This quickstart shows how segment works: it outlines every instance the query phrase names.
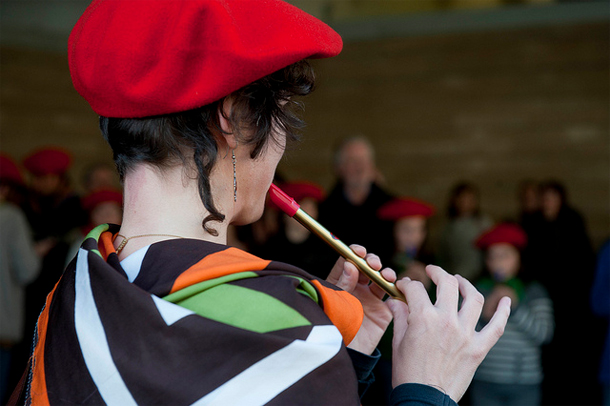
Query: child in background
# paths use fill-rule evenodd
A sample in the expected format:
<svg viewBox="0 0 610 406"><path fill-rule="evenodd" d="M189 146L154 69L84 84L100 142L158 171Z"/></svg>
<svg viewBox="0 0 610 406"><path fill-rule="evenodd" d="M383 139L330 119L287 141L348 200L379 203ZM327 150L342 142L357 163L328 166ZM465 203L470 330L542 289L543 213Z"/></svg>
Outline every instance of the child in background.
<svg viewBox="0 0 610 406"><path fill-rule="evenodd" d="M4 405L13 387L18 380L21 373L22 365L27 358L27 351L24 347L23 340L25 336L25 287L37 277L40 271L41 260L39 255L43 254L46 248L35 245L32 236L32 232L22 209L26 188L20 169L12 158L4 154L0 154L0 404Z"/></svg>
<svg viewBox="0 0 610 406"><path fill-rule="evenodd" d="M260 255L266 258L273 258L278 261L290 263L304 270L313 275L323 279L327 277L329 271L325 265L336 254L316 236L295 220L282 214L279 232L269 239ZM280 183L280 187L299 204L301 208L313 218L317 220L319 203L324 199L324 192L320 185L310 182L304 181ZM273 202L269 202L272 209L276 208Z"/></svg>
<svg viewBox="0 0 610 406"><path fill-rule="evenodd" d="M82 198L81 202L83 209L87 212L88 220L86 225L74 231L74 233L67 258L66 267L76 255L81 245L86 236L92 229L101 224L120 224L122 219L122 213L123 195L120 190L112 189L100 189Z"/></svg>
<svg viewBox="0 0 610 406"><path fill-rule="evenodd" d="M398 280L405 277L422 282L427 290L431 288L432 282L426 273L425 266L430 262L421 251L427 236L427 220L435 213L435 207L425 202L408 197L404 197L391 200L380 207L377 213L379 219L393 222L393 230L394 250L391 266L397 274ZM378 346L381 353L381 358L374 370L375 382L370 386L362 400L363 405L389 404L392 387L392 376L391 371L393 324L391 323L382 338Z"/></svg>
<svg viewBox="0 0 610 406"><path fill-rule="evenodd" d="M493 223L490 217L481 211L479 190L474 184L463 182L456 185L451 191L448 208L448 221L441 234L436 254L438 265L454 274L458 274L474 283L480 277L483 267L483 259L480 251L472 244L480 234L490 229Z"/></svg>
<svg viewBox="0 0 610 406"><path fill-rule="evenodd" d="M432 283L425 272L425 265L429 262L422 258L421 249L427 237L427 219L433 215L435 211L434 207L428 203L407 197L392 200L381 207L377 213L380 219L394 222L393 231L395 250L392 259L392 267L396 272L399 279L406 276L410 278L422 282L428 289Z"/></svg>
<svg viewBox="0 0 610 406"><path fill-rule="evenodd" d="M543 376L541 362L541 346L551 340L554 328L554 321L552 303L544 287L537 282L525 283L518 276L521 270L521 252L527 244L526 233L517 225L503 223L484 233L477 239L476 246L485 251L486 257L485 261L489 276L481 279L477 287L486 298L480 322L480 328L489 321L500 298L506 295L512 298L512 310L504 334L482 363L476 373L471 388L472 403L476 406L481 405L491 406L496 405L538 405L541 400L541 384Z"/></svg>
<svg viewBox="0 0 610 406"><path fill-rule="evenodd" d="M86 235L95 227L101 224L120 224L122 217L122 211L123 195L121 191L112 189L100 189L86 196L82 199L83 208L87 211L89 222L84 230Z"/></svg>

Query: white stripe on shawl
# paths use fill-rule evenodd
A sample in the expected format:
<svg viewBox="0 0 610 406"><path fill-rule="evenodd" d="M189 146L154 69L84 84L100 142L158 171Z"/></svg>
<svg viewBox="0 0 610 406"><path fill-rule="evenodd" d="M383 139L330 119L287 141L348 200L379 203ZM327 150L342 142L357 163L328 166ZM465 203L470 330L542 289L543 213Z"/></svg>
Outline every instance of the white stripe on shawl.
<svg viewBox="0 0 610 406"><path fill-rule="evenodd" d="M170 326L174 323L181 319L195 313L188 309L178 305L172 303L158 297L152 294L151 296L160 314L168 326Z"/></svg>
<svg viewBox="0 0 610 406"><path fill-rule="evenodd" d="M83 357L92 379L104 401L108 404L115 405L136 405L135 401L123 380L112 358L106 336L92 292L88 262L88 251L80 249L77 258L75 281L75 299L74 320L76 332Z"/></svg>
<svg viewBox="0 0 610 406"><path fill-rule="evenodd" d="M127 275L129 282L132 282L136 279L140 272L143 260L147 252L151 245L148 245L142 248L141 248L120 261L121 266Z"/></svg>
<svg viewBox="0 0 610 406"><path fill-rule="evenodd" d="M193 404L199 406L254 405L264 405L305 376L335 356L341 348L342 336L334 325L314 326L306 341L296 340L285 347L268 356L250 367Z"/></svg>

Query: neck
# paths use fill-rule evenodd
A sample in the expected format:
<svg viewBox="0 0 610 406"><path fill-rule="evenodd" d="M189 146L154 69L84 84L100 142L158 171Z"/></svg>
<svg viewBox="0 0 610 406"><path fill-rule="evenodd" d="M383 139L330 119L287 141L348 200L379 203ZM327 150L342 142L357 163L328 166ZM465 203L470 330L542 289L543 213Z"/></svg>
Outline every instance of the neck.
<svg viewBox="0 0 610 406"><path fill-rule="evenodd" d="M200 239L226 245L228 220L221 223L213 222L208 223L218 232L217 237L203 230L202 221L208 214L199 197L196 181L193 176L186 176L183 172L183 166L180 165L161 171L148 165L143 164L137 166L126 175L124 185L124 211L120 234L128 238L138 235L155 234L168 234L187 238ZM164 236L150 236L129 240L118 257L123 258L145 246L155 242L175 238ZM229 217L229 213L223 211L221 202L216 202L219 210ZM115 249L123 240L118 237L115 241Z"/></svg>

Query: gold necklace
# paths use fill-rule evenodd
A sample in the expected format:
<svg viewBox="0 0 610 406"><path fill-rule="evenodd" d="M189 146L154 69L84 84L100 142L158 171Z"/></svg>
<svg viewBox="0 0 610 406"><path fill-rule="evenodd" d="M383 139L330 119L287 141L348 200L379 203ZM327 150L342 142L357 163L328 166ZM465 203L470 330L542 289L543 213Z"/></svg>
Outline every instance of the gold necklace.
<svg viewBox="0 0 610 406"><path fill-rule="evenodd" d="M184 237L168 234L147 234L139 235L128 237L126 237L120 234L117 234L114 239L116 239L116 237L121 237L124 239L116 249L116 253L119 254L123 249L129 240L136 238L152 236L170 237L183 239Z"/></svg>

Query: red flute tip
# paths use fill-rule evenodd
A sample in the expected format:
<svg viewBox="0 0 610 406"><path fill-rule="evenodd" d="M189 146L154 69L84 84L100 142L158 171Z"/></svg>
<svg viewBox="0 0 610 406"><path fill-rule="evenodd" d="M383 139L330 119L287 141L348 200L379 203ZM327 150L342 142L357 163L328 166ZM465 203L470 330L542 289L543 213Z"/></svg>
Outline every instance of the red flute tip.
<svg viewBox="0 0 610 406"><path fill-rule="evenodd" d="M285 213L291 217L293 217L300 208L299 204L291 197L274 184L271 184L269 191L270 197L273 202Z"/></svg>

